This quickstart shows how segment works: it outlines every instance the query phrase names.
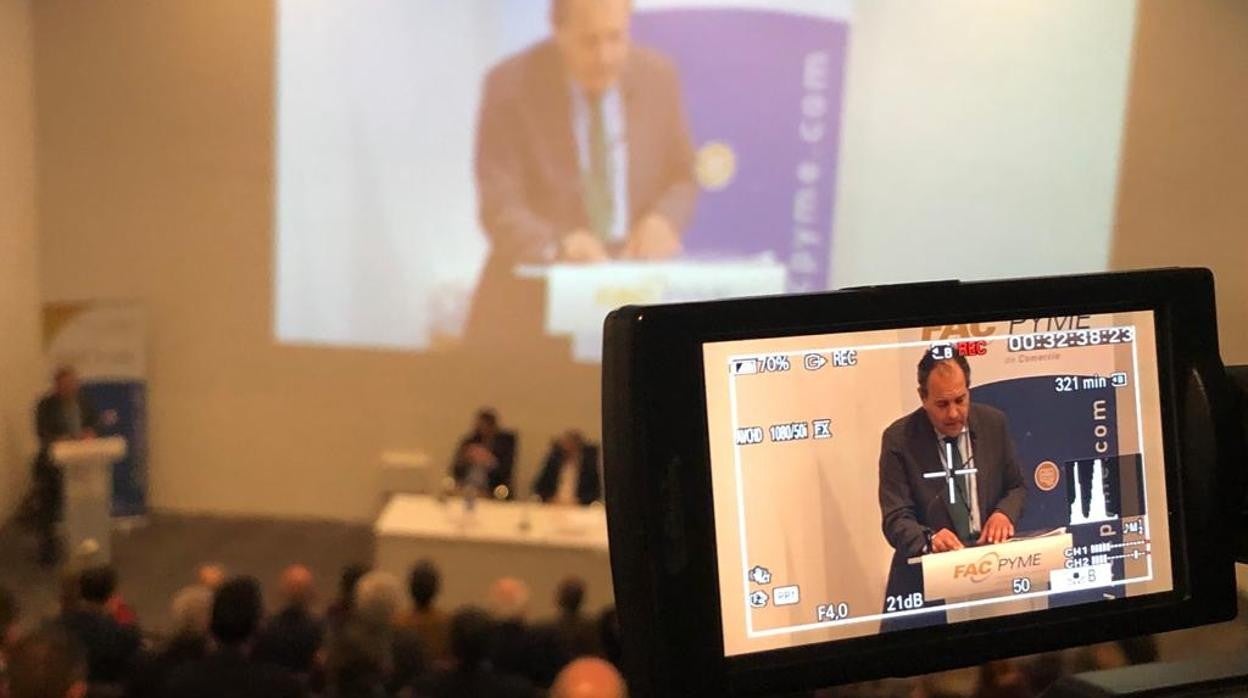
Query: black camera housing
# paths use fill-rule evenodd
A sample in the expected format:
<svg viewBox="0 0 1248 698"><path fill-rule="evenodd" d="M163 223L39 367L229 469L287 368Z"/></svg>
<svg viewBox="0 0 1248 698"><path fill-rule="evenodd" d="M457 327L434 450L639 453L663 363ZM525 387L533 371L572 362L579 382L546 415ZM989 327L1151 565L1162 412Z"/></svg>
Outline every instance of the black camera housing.
<svg viewBox="0 0 1248 698"><path fill-rule="evenodd" d="M1007 657L1223 621L1236 615L1234 563L1244 524L1244 437L1240 394L1219 359L1213 276L1206 268L1157 270L965 283L954 281L866 287L828 293L617 309L606 318L603 371L604 466L612 568L623 641L625 668L634 696L677 696L774 694L887 676L906 676ZM705 342L973 322L1006 317L1133 311L1154 311L1175 589L1171 592L729 657L725 657L720 612L702 350Z"/></svg>

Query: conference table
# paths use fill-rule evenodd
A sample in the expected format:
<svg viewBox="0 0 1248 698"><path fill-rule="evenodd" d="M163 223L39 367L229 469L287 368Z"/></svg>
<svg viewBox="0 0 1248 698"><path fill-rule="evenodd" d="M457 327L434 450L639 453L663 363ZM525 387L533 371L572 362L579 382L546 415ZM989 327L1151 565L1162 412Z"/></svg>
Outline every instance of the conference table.
<svg viewBox="0 0 1248 698"><path fill-rule="evenodd" d="M470 508L458 497L439 497L415 494L396 494L390 498L375 524L376 550L375 568L395 573L406 584L407 575L414 562L424 557L433 560L442 572L442 589L438 605L447 610L466 604L486 605L489 583L504 575L524 580L531 590L530 615L535 620L555 613L554 594L560 579L573 574L586 581L585 612L595 613L613 600L605 514L603 506L571 507L478 498Z"/></svg>

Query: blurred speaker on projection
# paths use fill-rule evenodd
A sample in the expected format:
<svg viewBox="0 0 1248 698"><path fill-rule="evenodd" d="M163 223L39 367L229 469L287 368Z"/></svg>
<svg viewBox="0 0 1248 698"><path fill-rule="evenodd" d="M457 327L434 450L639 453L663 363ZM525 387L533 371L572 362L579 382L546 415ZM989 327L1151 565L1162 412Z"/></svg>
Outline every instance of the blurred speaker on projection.
<svg viewBox="0 0 1248 698"><path fill-rule="evenodd" d="M542 333L543 278L517 274L517 265L559 262L594 264L614 259L663 260L677 255L697 197L691 143L677 75L671 62L656 52L631 44L631 0L553 0L549 6L553 36L507 58L489 72L484 82L475 149L475 172L480 220L492 247L478 284L468 325L468 338L492 341Z"/></svg>

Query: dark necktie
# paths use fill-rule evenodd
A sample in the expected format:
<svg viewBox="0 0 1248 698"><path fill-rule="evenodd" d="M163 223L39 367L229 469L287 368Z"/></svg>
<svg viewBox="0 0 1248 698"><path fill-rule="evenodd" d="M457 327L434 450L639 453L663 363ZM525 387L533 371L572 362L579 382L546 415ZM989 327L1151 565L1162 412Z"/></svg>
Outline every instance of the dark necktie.
<svg viewBox="0 0 1248 698"><path fill-rule="evenodd" d="M587 99L589 121L588 126L588 170L585 174L585 201L587 214L592 231L604 242L610 242L614 223L614 193L612 153L608 137L602 95L589 95Z"/></svg>
<svg viewBox="0 0 1248 698"><path fill-rule="evenodd" d="M948 509L957 534L962 541L970 540L970 525L969 504L965 498L960 475L951 475L954 483L952 490L952 500L948 505ZM943 442L947 445L949 457L948 467L951 472L961 469L963 464L957 437L945 437Z"/></svg>

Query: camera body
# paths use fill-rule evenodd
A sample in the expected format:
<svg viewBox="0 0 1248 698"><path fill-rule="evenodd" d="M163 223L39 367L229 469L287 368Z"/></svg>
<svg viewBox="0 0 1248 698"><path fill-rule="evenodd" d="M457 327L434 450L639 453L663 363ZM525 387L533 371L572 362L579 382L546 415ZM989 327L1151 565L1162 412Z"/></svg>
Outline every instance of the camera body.
<svg viewBox="0 0 1248 698"><path fill-rule="evenodd" d="M971 283L941 282L861 288L821 294L619 309L606 319L603 372L604 468L612 564L627 675L635 695L749 695L781 693L879 677L910 675L1011 656L1227 620L1236 613L1233 563L1243 524L1244 439L1239 395L1219 360L1212 275L1204 269L1163 270Z"/></svg>

